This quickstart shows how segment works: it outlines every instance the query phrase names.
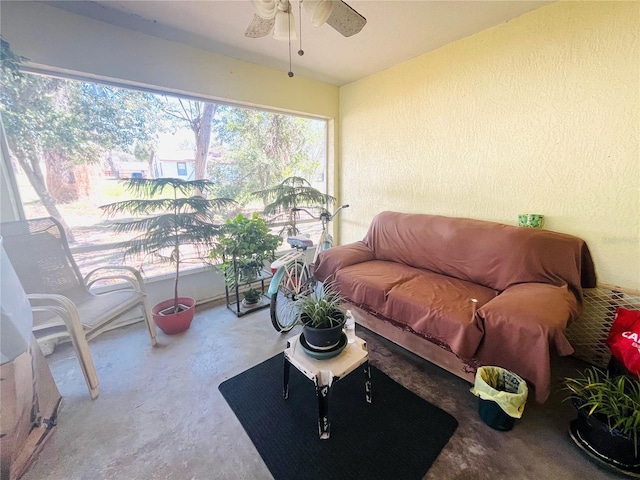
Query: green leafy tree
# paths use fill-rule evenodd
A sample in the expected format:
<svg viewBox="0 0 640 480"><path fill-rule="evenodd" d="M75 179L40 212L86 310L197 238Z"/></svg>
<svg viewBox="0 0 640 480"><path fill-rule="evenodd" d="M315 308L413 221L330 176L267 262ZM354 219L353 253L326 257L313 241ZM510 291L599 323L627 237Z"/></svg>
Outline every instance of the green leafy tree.
<svg viewBox="0 0 640 480"><path fill-rule="evenodd" d="M0 36L0 64L1 64L3 73L15 78L21 77L20 66L27 58L18 55L13 52L8 42Z"/></svg>
<svg viewBox="0 0 640 480"><path fill-rule="evenodd" d="M165 119L161 97L150 93L114 87L92 83L67 81L65 86L71 99L69 106L85 123L86 134L89 139L99 144L100 148L106 150L111 150L115 149L133 154L137 146L148 146L157 144L159 132L168 130L172 125Z"/></svg>
<svg viewBox="0 0 640 480"><path fill-rule="evenodd" d="M70 241L75 241L72 233L59 211L54 200L47 189L43 167L46 153L52 155L56 150L51 128L65 128L61 132L67 139L74 138L73 128L77 123L71 115L54 115L55 95L59 80L37 76L26 76L21 74L17 65L13 62L5 63L5 59L12 59L3 53L0 95L1 100L0 111L11 155L21 167L49 214L62 224ZM3 41L3 50L9 46Z"/></svg>
<svg viewBox="0 0 640 480"><path fill-rule="evenodd" d="M2 70L0 80L0 111L11 155L20 165L48 213L62 223L71 242L74 236L56 206L56 200L49 191L44 173L44 166L54 171L68 172L73 165L93 163L98 161L102 152L114 149L130 152L137 141L148 142L154 141L163 124L159 114L162 110L157 98L150 94L90 83L79 82L32 74L21 74L18 67L24 59L11 54L9 45L2 41Z"/></svg>
<svg viewBox="0 0 640 480"><path fill-rule="evenodd" d="M214 121L214 130L217 139L224 150L225 161L218 163L212 170L211 176L220 186L222 192L241 201L251 199L251 192L266 189L288 177L295 175L303 175L309 177L315 173L325 156L324 123L299 117L256 110L226 106L221 106Z"/></svg>
<svg viewBox="0 0 640 480"><path fill-rule="evenodd" d="M134 155L137 160L144 162L148 162L149 166L149 172L153 173L154 169L155 148L156 148L155 142L136 142L134 150Z"/></svg>
<svg viewBox="0 0 640 480"><path fill-rule="evenodd" d="M165 108L165 112L180 123L188 125L194 134L195 146L195 162L194 169L195 179L207 179L207 168L208 158L211 141L212 123L218 108L218 104L185 99L177 99L166 97Z"/></svg>

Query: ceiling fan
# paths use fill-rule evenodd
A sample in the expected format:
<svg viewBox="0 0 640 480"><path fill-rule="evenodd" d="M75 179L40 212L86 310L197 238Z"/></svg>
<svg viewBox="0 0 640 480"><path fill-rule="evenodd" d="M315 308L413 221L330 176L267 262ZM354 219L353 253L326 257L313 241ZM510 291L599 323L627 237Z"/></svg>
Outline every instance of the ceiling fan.
<svg viewBox="0 0 640 480"><path fill-rule="evenodd" d="M245 37L256 38L264 37L273 31L274 38L278 40L292 40L297 38L291 3L289 0L250 0L255 12L254 16L245 33ZM361 31L366 23L365 18L342 0L299 0L299 15L302 5L310 18L313 26L318 27L326 23L345 37L349 37Z"/></svg>

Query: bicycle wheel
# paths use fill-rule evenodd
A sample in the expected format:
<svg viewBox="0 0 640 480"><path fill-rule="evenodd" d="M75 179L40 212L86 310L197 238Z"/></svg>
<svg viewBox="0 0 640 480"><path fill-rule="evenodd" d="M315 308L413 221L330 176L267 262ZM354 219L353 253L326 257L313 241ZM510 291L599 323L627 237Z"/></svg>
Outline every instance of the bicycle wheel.
<svg viewBox="0 0 640 480"><path fill-rule="evenodd" d="M310 279L309 272L306 266L299 262L293 264L288 266L278 285L278 291L271 296L270 312L272 323L275 329L280 332L285 332L291 330L295 324L298 318L299 310L295 303L297 299L308 294L310 290Z"/></svg>

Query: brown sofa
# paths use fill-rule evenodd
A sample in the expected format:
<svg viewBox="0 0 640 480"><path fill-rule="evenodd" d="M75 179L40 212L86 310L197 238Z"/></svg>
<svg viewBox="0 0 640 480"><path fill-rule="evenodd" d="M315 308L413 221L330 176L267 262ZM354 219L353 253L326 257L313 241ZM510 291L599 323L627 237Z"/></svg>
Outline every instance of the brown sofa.
<svg viewBox="0 0 640 480"><path fill-rule="evenodd" d="M315 275L321 281L332 284L352 306L357 322L461 377L473 382L476 368L481 365L497 365L512 371L527 380L538 402L545 402L550 392L550 354L568 355L574 352L564 333L568 323L577 318L581 310L582 288L594 287L596 282L592 260L586 244L579 238L546 230L517 227L486 221L430 215L384 212L374 217L364 240L332 248L321 253L315 265Z"/></svg>

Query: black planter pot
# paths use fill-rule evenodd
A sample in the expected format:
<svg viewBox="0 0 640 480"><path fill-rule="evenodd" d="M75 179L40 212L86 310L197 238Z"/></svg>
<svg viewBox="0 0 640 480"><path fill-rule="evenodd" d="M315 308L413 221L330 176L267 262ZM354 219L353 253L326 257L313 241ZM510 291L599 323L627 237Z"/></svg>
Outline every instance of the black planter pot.
<svg viewBox="0 0 640 480"><path fill-rule="evenodd" d="M304 338L308 345L313 348L319 350L329 350L336 347L340 341L344 324L344 316L341 317L339 325L327 328L318 328L307 325L303 325L303 332ZM304 315L300 318L304 324Z"/></svg>
<svg viewBox="0 0 640 480"><path fill-rule="evenodd" d="M570 425L570 433L575 442L591 456L608 465L629 473L640 473L640 458L636 453L634 439L616 430L611 431L607 423L596 416L590 415L583 409L578 408L578 418L572 421Z"/></svg>

